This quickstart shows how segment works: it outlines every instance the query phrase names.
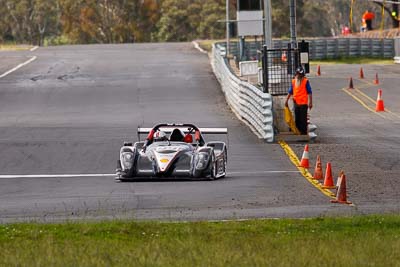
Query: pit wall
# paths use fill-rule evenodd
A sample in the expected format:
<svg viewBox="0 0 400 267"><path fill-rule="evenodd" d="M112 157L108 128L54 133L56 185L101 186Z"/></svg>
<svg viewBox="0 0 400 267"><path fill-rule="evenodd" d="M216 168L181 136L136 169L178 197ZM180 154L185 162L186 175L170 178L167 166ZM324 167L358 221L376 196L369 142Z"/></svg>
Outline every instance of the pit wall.
<svg viewBox="0 0 400 267"><path fill-rule="evenodd" d="M224 92L227 103L229 104L232 110L239 119L249 126L250 129L261 139L266 142L274 142L275 136L273 122L272 96L268 93L264 93L257 87L247 82L240 80L231 70L228 66L228 63L225 56L225 48L218 44L214 44L213 47L211 57L211 64L215 75L221 85L222 91Z"/></svg>
<svg viewBox="0 0 400 267"><path fill-rule="evenodd" d="M396 63L400 64L400 37L394 39L394 46L395 54L394 58L395 62Z"/></svg>

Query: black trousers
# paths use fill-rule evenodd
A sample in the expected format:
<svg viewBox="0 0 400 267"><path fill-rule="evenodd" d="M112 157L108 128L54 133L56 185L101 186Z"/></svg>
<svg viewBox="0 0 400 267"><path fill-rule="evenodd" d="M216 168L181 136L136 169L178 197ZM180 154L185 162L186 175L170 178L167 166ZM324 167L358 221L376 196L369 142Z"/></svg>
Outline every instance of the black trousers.
<svg viewBox="0 0 400 267"><path fill-rule="evenodd" d="M295 123L298 130L304 135L308 134L307 119L308 105L299 105L295 104L294 107L295 119Z"/></svg>
<svg viewBox="0 0 400 267"><path fill-rule="evenodd" d="M372 27L372 20L366 20L367 30L369 31L373 30Z"/></svg>

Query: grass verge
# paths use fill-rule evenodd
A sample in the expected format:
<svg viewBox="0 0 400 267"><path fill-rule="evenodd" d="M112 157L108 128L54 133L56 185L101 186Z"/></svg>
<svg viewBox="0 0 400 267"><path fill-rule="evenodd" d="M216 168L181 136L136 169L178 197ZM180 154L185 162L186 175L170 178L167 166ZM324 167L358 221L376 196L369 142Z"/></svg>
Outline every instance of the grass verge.
<svg viewBox="0 0 400 267"><path fill-rule="evenodd" d="M313 60L310 62L312 65L327 64L364 64L362 65L369 64L394 64L394 60L392 59L379 58L367 57L345 57L343 58L332 59L320 60Z"/></svg>
<svg viewBox="0 0 400 267"><path fill-rule="evenodd" d="M9 224L0 226L0 266L400 266L400 216L367 216L350 218L334 218L263 220L220 222L170 223L150 222L133 222L123 221L56 224Z"/></svg>
<svg viewBox="0 0 400 267"><path fill-rule="evenodd" d="M217 42L222 42L226 40L197 40L196 42L198 43L201 48L208 52L211 52L212 48L212 45Z"/></svg>
<svg viewBox="0 0 400 267"><path fill-rule="evenodd" d="M0 51L23 51L28 50L32 48L33 47L29 45L25 45L9 44L0 44Z"/></svg>

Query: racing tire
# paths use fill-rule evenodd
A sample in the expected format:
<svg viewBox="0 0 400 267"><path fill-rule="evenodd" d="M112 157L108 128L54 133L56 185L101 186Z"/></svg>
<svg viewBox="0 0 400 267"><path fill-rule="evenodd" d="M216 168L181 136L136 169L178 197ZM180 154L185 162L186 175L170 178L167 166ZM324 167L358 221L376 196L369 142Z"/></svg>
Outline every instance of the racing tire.
<svg viewBox="0 0 400 267"><path fill-rule="evenodd" d="M211 181L217 179L218 170L217 169L215 157L214 153L212 153L212 157L210 161L210 175L208 179L209 180Z"/></svg>
<svg viewBox="0 0 400 267"><path fill-rule="evenodd" d="M225 148L224 153L223 168L223 172L224 174L220 176L220 178L224 178L226 176L226 172L227 158L227 151Z"/></svg>
<svg viewBox="0 0 400 267"><path fill-rule="evenodd" d="M130 180L134 177L135 170L134 168L130 169L128 173L124 174L123 174L120 172L122 168L120 159L119 161L118 159L117 164L117 176L115 178L115 182L119 183L122 182L126 182ZM118 171L119 169L119 173Z"/></svg>

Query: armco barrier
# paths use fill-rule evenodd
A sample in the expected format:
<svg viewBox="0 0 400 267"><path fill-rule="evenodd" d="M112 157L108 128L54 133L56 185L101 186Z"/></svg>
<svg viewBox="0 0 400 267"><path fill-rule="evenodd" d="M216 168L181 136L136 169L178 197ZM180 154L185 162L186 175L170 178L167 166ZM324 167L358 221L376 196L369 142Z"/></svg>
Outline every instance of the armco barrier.
<svg viewBox="0 0 400 267"><path fill-rule="evenodd" d="M236 116L248 125L253 132L261 139L267 142L274 142L273 116L272 111L272 97L270 94L264 93L261 90L249 83L241 80L233 74L228 65L225 57L221 56L220 44L213 44L212 55L211 61L213 70L218 80L225 95L227 101Z"/></svg>
<svg viewBox="0 0 400 267"><path fill-rule="evenodd" d="M332 58L369 56L374 57L393 58L395 55L395 39L391 38L390 39L368 38L320 38L316 39L305 39L305 41L309 42L310 54L310 60L316 60ZM247 59L252 60L257 58L257 50L260 50L262 46L261 42L254 43L249 41L246 45L246 55ZM273 49L286 49L290 40L273 39ZM238 44L232 40L230 50L233 55L238 56ZM225 47L225 43L220 43L221 45ZM301 41L300 37L298 40Z"/></svg>

